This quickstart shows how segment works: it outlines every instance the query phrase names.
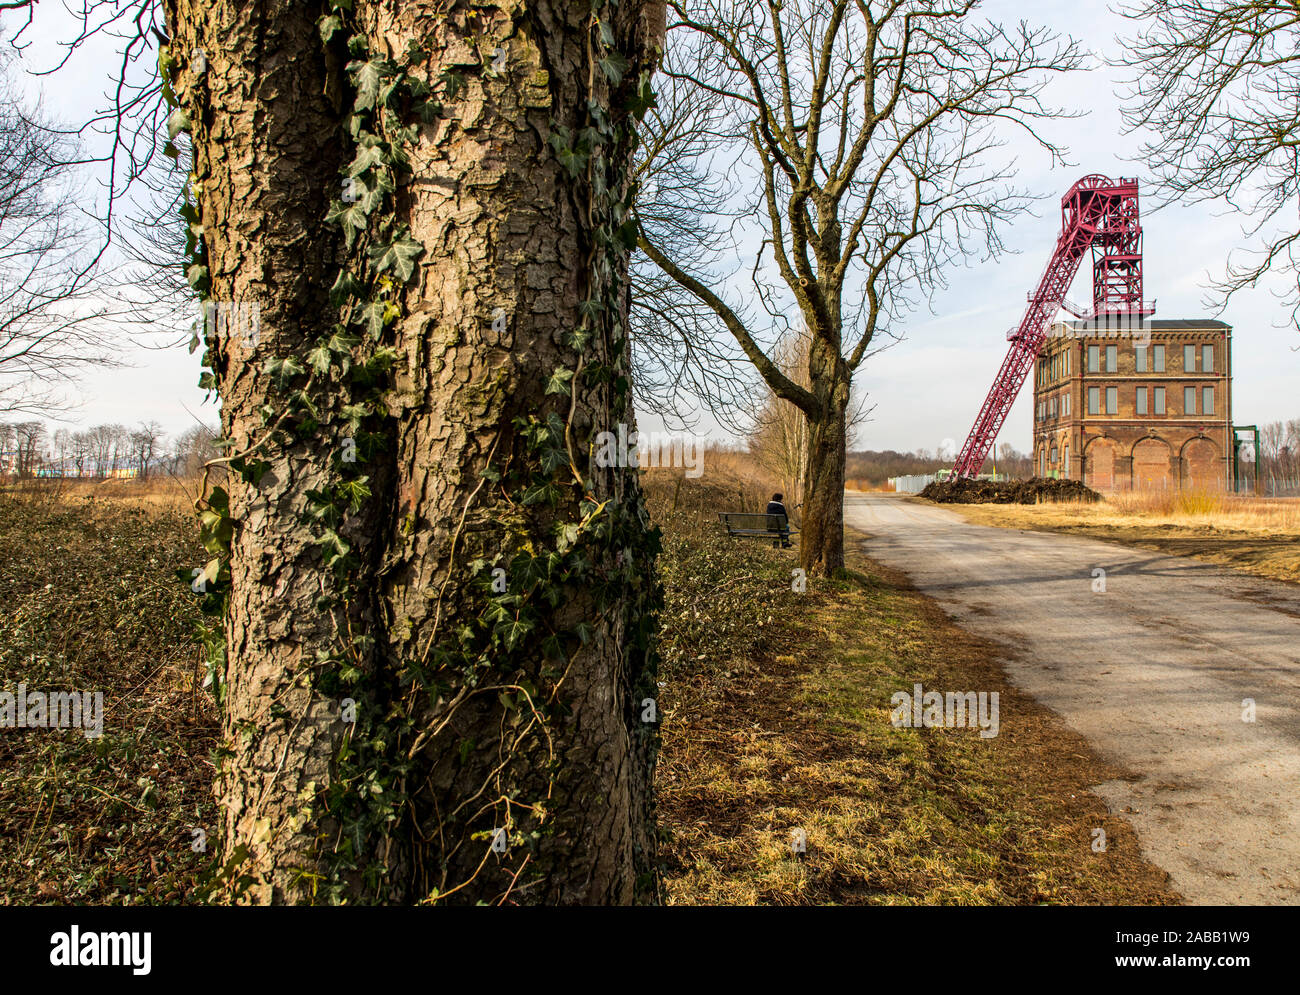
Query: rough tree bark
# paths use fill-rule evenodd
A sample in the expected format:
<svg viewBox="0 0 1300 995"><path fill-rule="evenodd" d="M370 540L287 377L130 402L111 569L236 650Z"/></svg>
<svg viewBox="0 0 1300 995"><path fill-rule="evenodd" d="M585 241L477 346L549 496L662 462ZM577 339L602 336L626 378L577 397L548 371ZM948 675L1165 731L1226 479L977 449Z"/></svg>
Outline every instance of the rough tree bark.
<svg viewBox="0 0 1300 995"><path fill-rule="evenodd" d="M655 746L651 633L654 546L634 470L595 465L590 440L633 419L627 397L625 241L608 257L600 249L623 221L600 189L621 190L629 148L606 141L575 166L572 138L591 125L589 99L623 120L661 32L654 4L530 2L356 3L351 27L323 41L319 18L339 13L331 4L165 0L179 95L193 131L195 186L214 300L260 304L257 341L209 340L226 439L264 465L258 479L233 484L224 722L227 757L221 789L227 886L242 901L630 903L655 900L656 877L651 787ZM359 451L348 429L348 390L315 388L316 415L263 443L281 400L276 361L305 355L339 318L330 290L349 254L338 228L324 222L355 153L349 59L402 60L415 42L414 73L430 84L454 76L437 115L420 125L409 147L410 173L395 189L395 218L425 250L383 330L397 356L380 421ZM351 446L361 454L370 495L337 529L351 550L347 597L333 598L312 511ZM563 426L562 465L536 470L536 438L547 424ZM596 51L603 41L628 61L605 72ZM342 643L350 684L326 677ZM524 494L511 481L553 479ZM348 724L349 697L362 718Z"/></svg>

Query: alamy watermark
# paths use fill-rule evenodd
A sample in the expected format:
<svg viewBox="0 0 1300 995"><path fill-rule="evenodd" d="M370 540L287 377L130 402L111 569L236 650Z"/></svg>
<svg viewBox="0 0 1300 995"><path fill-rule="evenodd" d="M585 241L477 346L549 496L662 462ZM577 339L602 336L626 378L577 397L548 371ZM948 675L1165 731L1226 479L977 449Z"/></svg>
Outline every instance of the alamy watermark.
<svg viewBox="0 0 1300 995"><path fill-rule="evenodd" d="M238 340L251 350L257 346L260 335L260 304L256 302L241 302L206 300L199 303L199 325L203 328L204 337L231 342Z"/></svg>
<svg viewBox="0 0 1300 995"><path fill-rule="evenodd" d="M50 938L51 949L49 957L50 965L58 967L130 967L134 976L145 976L151 972L151 932L131 931L106 932L81 930L79 926L73 924L67 932L55 931Z"/></svg>
<svg viewBox="0 0 1300 995"><path fill-rule="evenodd" d="M627 424L619 423L616 432L608 431L598 432L594 439L596 465L602 468L663 468L682 467L687 478L697 478L703 475L703 447L700 439L693 436L677 436L667 433L628 431Z"/></svg>
<svg viewBox="0 0 1300 995"><path fill-rule="evenodd" d="M0 691L0 728L34 728L57 729L81 728L89 740L103 735L103 692L28 692L25 684L20 683L15 691Z"/></svg>
<svg viewBox="0 0 1300 995"><path fill-rule="evenodd" d="M891 696L891 724L896 728L944 727L951 728L979 728L980 738L993 738L998 735L1000 694L996 692L952 692L924 691L922 685L918 683L913 686L913 693L897 692Z"/></svg>
<svg viewBox="0 0 1300 995"><path fill-rule="evenodd" d="M1149 347L1152 337L1152 320L1149 315L1141 312L1128 312L1116 311L1097 314L1084 318L1054 321L1049 324L1047 334L1049 338L1076 338L1085 339L1132 338L1137 347Z"/></svg>

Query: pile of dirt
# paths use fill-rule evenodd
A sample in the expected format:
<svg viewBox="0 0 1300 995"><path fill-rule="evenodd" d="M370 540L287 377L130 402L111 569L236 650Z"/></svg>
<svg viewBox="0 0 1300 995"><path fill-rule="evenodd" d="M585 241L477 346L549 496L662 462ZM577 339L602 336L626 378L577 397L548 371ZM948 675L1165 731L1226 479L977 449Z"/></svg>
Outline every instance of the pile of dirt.
<svg viewBox="0 0 1300 995"><path fill-rule="evenodd" d="M1025 481L993 481L964 479L940 481L929 484L920 492L920 496L938 503L1007 504L1036 504L1044 502L1077 501L1094 502L1101 496L1078 480L1047 478L1033 478Z"/></svg>

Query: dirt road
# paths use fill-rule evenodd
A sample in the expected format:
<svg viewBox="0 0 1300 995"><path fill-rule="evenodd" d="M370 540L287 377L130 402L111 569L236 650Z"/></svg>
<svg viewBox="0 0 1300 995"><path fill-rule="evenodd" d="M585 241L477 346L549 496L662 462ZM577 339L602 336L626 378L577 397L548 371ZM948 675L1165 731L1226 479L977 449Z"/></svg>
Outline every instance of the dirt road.
<svg viewBox="0 0 1300 995"><path fill-rule="evenodd" d="M972 525L953 512L895 496L846 493L845 523L868 534L866 553L904 573L962 624L1005 645L1008 676L1087 738L1100 754L1133 772L1136 779L1106 782L1095 789L1111 808L1131 822L1143 841L1145 856L1172 874L1173 884L1192 904L1300 904L1300 587L1236 574L1202 562L1089 539ZM1248 719L1247 698L1254 701L1254 722ZM1001 716L1004 735L1015 716Z"/></svg>

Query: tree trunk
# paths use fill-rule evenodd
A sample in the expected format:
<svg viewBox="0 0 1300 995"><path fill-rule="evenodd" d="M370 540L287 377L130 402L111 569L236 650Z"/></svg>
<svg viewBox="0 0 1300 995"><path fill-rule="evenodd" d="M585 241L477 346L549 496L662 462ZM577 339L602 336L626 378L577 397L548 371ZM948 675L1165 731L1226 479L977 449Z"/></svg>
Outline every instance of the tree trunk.
<svg viewBox="0 0 1300 995"><path fill-rule="evenodd" d="M846 452L847 413L851 390L851 374L841 355L838 329L812 335L808 344L808 382L816 403L814 411L806 411L806 460L803 483L804 488L800 540L801 567L811 576L826 576L844 568L843 505Z"/></svg>
<svg viewBox="0 0 1300 995"><path fill-rule="evenodd" d="M636 1L598 7L550 2L440 5L360 2L326 44L318 16L339 11L280 1L165 2L195 149L195 171L212 300L259 303L256 342L208 341L226 437L243 457L232 485L224 713L224 885L242 901L621 903L655 900L656 863L651 789L656 725L653 635L655 533L650 530L635 469L597 463L597 432L636 431L628 395L625 203L630 124L653 36ZM341 181L361 148L354 129L413 123L395 190L353 248L325 218L338 210ZM370 330L344 349L345 375L286 376L285 358L300 360L354 318L336 292L345 267L381 306ZM409 279L363 276L406 231L424 250ZM412 80L383 114L364 113L404 71ZM421 123L410 109L429 87L439 107ZM341 511L337 495L368 495ZM611 40L629 66L601 51Z"/></svg>
<svg viewBox="0 0 1300 995"><path fill-rule="evenodd" d="M846 416L844 408L832 406L828 412L820 417L808 419L808 445L802 520L799 539L801 567L811 576L830 575L844 567L843 509L846 450Z"/></svg>

